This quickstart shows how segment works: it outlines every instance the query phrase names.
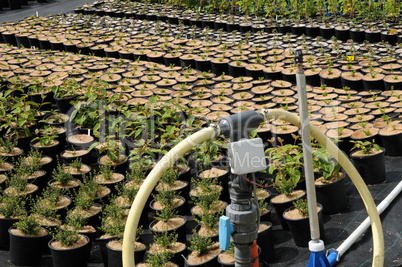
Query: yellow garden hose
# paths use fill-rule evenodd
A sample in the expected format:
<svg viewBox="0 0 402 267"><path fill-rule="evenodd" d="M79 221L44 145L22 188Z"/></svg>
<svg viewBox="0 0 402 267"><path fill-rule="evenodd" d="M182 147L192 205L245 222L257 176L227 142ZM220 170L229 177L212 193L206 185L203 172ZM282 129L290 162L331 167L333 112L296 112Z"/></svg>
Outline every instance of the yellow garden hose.
<svg viewBox="0 0 402 267"><path fill-rule="evenodd" d="M123 242L123 252L122 254L124 267L135 267L134 248L135 238L138 224L142 211L149 196L164 172L170 167L183 155L193 147L215 136L216 132L215 128L209 127L198 132L188 137L177 145L163 157L146 178L137 195L133 203L126 223ZM334 143L315 127L310 124L310 135L314 138L327 149L328 152L337 160L347 173L356 187L363 201L369 216L371 223L373 238L373 262L372 266L379 267L383 266L384 262L384 241L381 223L377 209L373 199L365 183L358 172L353 165ZM298 116L287 111L269 109L271 110L262 110L266 120L273 119L282 119L300 128L300 120Z"/></svg>
<svg viewBox="0 0 402 267"><path fill-rule="evenodd" d="M371 224L373 239L373 259L372 266L379 267L384 265L384 241L382 227L376 205L364 181L354 166L338 147L326 136L314 126L310 123L310 135L314 138L322 145L326 148L329 153L337 160L349 176L356 187L363 201L369 216ZM300 118L294 114L283 110L275 109L270 109L268 110L264 110L263 113L267 120L272 119L282 119L300 128Z"/></svg>
<svg viewBox="0 0 402 267"><path fill-rule="evenodd" d="M188 137L177 145L164 156L153 169L147 177L137 194L130 210L127 220L124 233L122 254L123 266L131 267L135 267L134 248L136 233L140 217L149 196L159 180L166 171L169 168L183 155L195 146L215 136L215 128L209 127L199 131Z"/></svg>

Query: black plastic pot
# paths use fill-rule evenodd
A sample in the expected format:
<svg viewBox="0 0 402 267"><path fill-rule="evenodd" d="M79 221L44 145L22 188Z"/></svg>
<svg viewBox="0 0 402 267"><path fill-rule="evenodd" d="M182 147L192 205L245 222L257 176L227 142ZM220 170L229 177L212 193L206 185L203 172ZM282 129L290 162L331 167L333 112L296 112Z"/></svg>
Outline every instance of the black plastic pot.
<svg viewBox="0 0 402 267"><path fill-rule="evenodd" d="M380 130L380 132L379 135L381 139L383 145L386 151L386 155L389 156L395 157L400 156L402 156L402 148L401 150L402 144L402 133L400 133L393 135L382 135Z"/></svg>
<svg viewBox="0 0 402 267"><path fill-rule="evenodd" d="M2 35L5 43L12 44L10 45L17 46L17 40L16 42L15 32L3 32ZM11 1L13 0L9 0Z"/></svg>
<svg viewBox="0 0 402 267"><path fill-rule="evenodd" d="M171 254L172 256L169 261L178 265L179 266L184 266L185 264L184 257L187 256L187 246L183 243L184 244L184 248L180 251L178 251L174 253ZM146 251L144 260L146 261L150 254L151 256L152 254L148 252L150 251Z"/></svg>
<svg viewBox="0 0 402 267"><path fill-rule="evenodd" d="M349 34L350 32L350 38L355 42L361 43L364 42L365 38L365 32L363 30L359 30L356 28L351 28Z"/></svg>
<svg viewBox="0 0 402 267"><path fill-rule="evenodd" d="M5 250L9 250L10 244L10 240L9 231L8 233L9 228L13 226L13 224L19 221L19 219L9 218L0 218L0 249Z"/></svg>
<svg viewBox="0 0 402 267"><path fill-rule="evenodd" d="M31 36L29 36L28 39L29 43L29 47L33 47L38 48L40 47L40 44L38 38L37 38L33 35Z"/></svg>
<svg viewBox="0 0 402 267"><path fill-rule="evenodd" d="M391 89L396 90L401 90L402 88L402 82L389 82L384 79L384 88L386 91L393 90Z"/></svg>
<svg viewBox="0 0 402 267"><path fill-rule="evenodd" d="M392 45L395 45L397 42L397 35L395 34L391 34L387 31L383 31L382 33L381 31L381 41L387 42L388 43Z"/></svg>
<svg viewBox="0 0 402 267"><path fill-rule="evenodd" d="M374 155L353 155L353 151L350 155L350 157L353 161L353 163L359 173L362 177L366 184L376 184L384 182L386 180L385 157L385 148L382 152Z"/></svg>
<svg viewBox="0 0 402 267"><path fill-rule="evenodd" d="M307 217L300 219L290 219L283 215L285 219L291 233L296 246L301 247L308 247L308 244L311 239L310 227L309 222L309 217ZM320 239L324 241L325 241L325 233L323 223L322 214L322 205L318 203L316 204L321 207L321 208L318 212L318 216L320 233ZM283 214L285 214L287 211L295 209L295 207L290 207L290 208L286 210Z"/></svg>
<svg viewBox="0 0 402 267"><path fill-rule="evenodd" d="M320 80L321 84L324 84L330 87L339 88L341 87L341 77L329 78L325 78L320 75Z"/></svg>
<svg viewBox="0 0 402 267"><path fill-rule="evenodd" d="M283 212L289 208L293 206L293 202L297 200L298 199L304 199L306 198L306 194L305 194L301 196L298 196L298 198L288 201L284 202L273 202L271 199L271 204L274 208L276 212L276 214L280 221L282 226L282 229L287 230L289 229L287 224L284 218L283 217Z"/></svg>
<svg viewBox="0 0 402 267"><path fill-rule="evenodd" d="M175 231L178 235L178 242L186 243L186 225L187 221L186 217L182 216L179 215L179 217L184 219L185 222L180 226L174 229L168 230L168 232L172 232ZM154 230L153 227L158 221L156 219L149 224L149 228L152 232L153 234L157 234L165 231L162 231Z"/></svg>
<svg viewBox="0 0 402 267"><path fill-rule="evenodd" d="M321 84L319 73L316 74L306 75L306 84L319 87Z"/></svg>
<svg viewBox="0 0 402 267"><path fill-rule="evenodd" d="M11 230L16 228L12 227L8 230L10 241L10 258L11 262L15 265L24 266L39 266L42 258L42 252L47 240L48 234L41 236L35 237L18 235L14 234Z"/></svg>
<svg viewBox="0 0 402 267"><path fill-rule="evenodd" d="M384 89L384 83L382 77L381 79L373 80L366 80L363 78L362 80L364 89L365 91L374 90L379 90L383 91Z"/></svg>
<svg viewBox="0 0 402 267"><path fill-rule="evenodd" d="M105 57L106 55L106 54L103 48L97 48L97 46L93 46L91 47L90 48L91 52L96 56L101 57Z"/></svg>
<svg viewBox="0 0 402 267"><path fill-rule="evenodd" d="M307 25L305 27L306 35L310 37L314 38L320 35L320 28L317 24L317 26Z"/></svg>
<svg viewBox="0 0 402 267"><path fill-rule="evenodd" d="M104 263L104 267L108 267L108 250L106 246L109 242L116 239L116 237L109 237L107 238L96 238L94 242L99 246L99 250L100 250L103 262Z"/></svg>
<svg viewBox="0 0 402 267"><path fill-rule="evenodd" d="M361 91L363 90L363 83L361 79L359 80L352 80L346 79L341 76L341 80L342 88L347 86L348 87L352 90Z"/></svg>
<svg viewBox="0 0 402 267"><path fill-rule="evenodd" d="M295 25L295 24L291 26L291 30L292 34L294 34L300 36L306 33L306 29L304 24Z"/></svg>
<svg viewBox="0 0 402 267"><path fill-rule="evenodd" d="M278 32L284 34L288 33L289 32L290 34L291 30L291 27L288 25L278 25Z"/></svg>
<svg viewBox="0 0 402 267"><path fill-rule="evenodd" d="M257 244L260 248L261 249L260 260L264 261L269 262L275 259L275 250L274 246L273 233L272 224L271 222L261 221L260 224L264 224L268 226L268 228L258 233Z"/></svg>
<svg viewBox="0 0 402 267"><path fill-rule="evenodd" d="M228 73L228 64L225 62L221 62L211 61L212 71L214 73L215 73L217 77L223 73Z"/></svg>
<svg viewBox="0 0 402 267"><path fill-rule="evenodd" d="M334 214L339 213L347 209L347 200L345 182L345 177L335 182L319 185L315 184L317 198L317 202L323 206L323 213L331 215Z"/></svg>
<svg viewBox="0 0 402 267"><path fill-rule="evenodd" d="M279 80L283 80L283 76L280 68L279 70L272 72L268 72L264 71L264 78L267 79L271 79L272 81Z"/></svg>
<svg viewBox="0 0 402 267"><path fill-rule="evenodd" d="M381 41L381 37L380 30L365 30L365 39L371 43L376 43Z"/></svg>
<svg viewBox="0 0 402 267"><path fill-rule="evenodd" d="M54 97L54 99L56 103L58 110L59 108L60 113L68 114L71 108L72 109L73 107L71 103L70 105L70 102L75 100L76 97L74 95L73 97L63 98L58 98Z"/></svg>
<svg viewBox="0 0 402 267"><path fill-rule="evenodd" d="M30 48L29 41L27 35L21 34L22 35L18 34L17 33L16 38L17 44L19 48L23 47L26 48Z"/></svg>
<svg viewBox="0 0 402 267"><path fill-rule="evenodd" d="M243 76L243 77L247 75L246 70L247 69L243 66L236 66L232 64L228 64L228 74L233 77L238 77Z"/></svg>
<svg viewBox="0 0 402 267"><path fill-rule="evenodd" d="M39 41L40 49L47 50L51 49L50 41L46 38L42 39L39 39Z"/></svg>
<svg viewBox="0 0 402 267"><path fill-rule="evenodd" d="M186 200L183 196L178 196L179 199L183 200L183 203L180 205L176 207L172 208L178 211L178 214L184 214L188 209L186 208L188 208ZM149 208L156 214L157 211L161 211L155 208L154 207L155 199L153 199L149 204Z"/></svg>
<svg viewBox="0 0 402 267"><path fill-rule="evenodd" d="M222 22L216 21L214 23L214 30L218 31L219 29L226 30L227 28L226 22Z"/></svg>
<svg viewBox="0 0 402 267"><path fill-rule="evenodd" d="M185 267L219 267L221 266L218 261L218 255L211 259L199 264L189 264L187 260L185 260Z"/></svg>
<svg viewBox="0 0 402 267"><path fill-rule="evenodd" d="M127 172L129 166L129 162L127 158L126 161L125 161L121 163L115 164L111 164L110 166L113 171L119 173L126 173L126 170ZM98 162L97 160L99 166L103 165L104 164L100 163L100 159L102 156L99 159L98 157Z"/></svg>
<svg viewBox="0 0 402 267"><path fill-rule="evenodd" d="M204 60L200 59L199 61L196 57L196 59L194 59L195 64L195 68L199 71L205 71L207 72L211 70L212 69L211 62L210 60Z"/></svg>
<svg viewBox="0 0 402 267"><path fill-rule="evenodd" d="M235 265L234 261L233 263L226 263L221 261L219 255L218 256L217 260L221 267L234 267Z"/></svg>
<svg viewBox="0 0 402 267"><path fill-rule="evenodd" d="M26 137L16 138L17 140L17 146L21 148L24 152L24 153L28 153L30 150L30 144L33 137L31 134L30 136ZM3 136L4 139L8 139L10 138L4 135Z"/></svg>
<svg viewBox="0 0 402 267"><path fill-rule="evenodd" d="M260 214L260 220L262 221L266 221L271 222L272 207L268 205L267 208L268 210L264 213Z"/></svg>
<svg viewBox="0 0 402 267"><path fill-rule="evenodd" d="M239 24L235 23L227 23L227 31L230 33L234 31L239 31L240 27L239 28Z"/></svg>
<svg viewBox="0 0 402 267"><path fill-rule="evenodd" d="M327 28L328 27L321 26L320 29L320 34L323 38L327 39L331 39L332 36L335 36L335 33L334 26L331 26Z"/></svg>
<svg viewBox="0 0 402 267"><path fill-rule="evenodd" d="M339 27L335 27L335 35L337 39L338 40L342 40L340 41L346 42L349 38L350 40L349 28L347 27L342 28L341 26L337 26Z"/></svg>
<svg viewBox="0 0 402 267"><path fill-rule="evenodd" d="M107 254L107 264L104 265L107 267L107 266L114 267L121 267L123 266L122 261L122 250L117 250L110 247L109 244L106 244ZM135 250L134 255L135 261L138 262L143 262L146 249L146 248L142 250Z"/></svg>
<svg viewBox="0 0 402 267"><path fill-rule="evenodd" d="M87 265L88 254L89 238L85 235L83 236L87 239L87 243L79 247L71 249L57 249L52 247L52 239L48 244L49 248L50 248L54 267L72 267L70 266L79 267L86 267Z"/></svg>

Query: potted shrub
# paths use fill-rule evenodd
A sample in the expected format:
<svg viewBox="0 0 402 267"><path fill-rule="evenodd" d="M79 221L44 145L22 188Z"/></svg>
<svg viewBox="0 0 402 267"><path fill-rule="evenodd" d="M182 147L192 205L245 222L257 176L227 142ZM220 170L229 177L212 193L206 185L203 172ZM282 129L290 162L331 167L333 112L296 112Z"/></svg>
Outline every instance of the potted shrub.
<svg viewBox="0 0 402 267"><path fill-rule="evenodd" d="M198 235L193 231L193 235L190 241L191 244L189 248L192 252L188 256L186 259L186 266L199 266L197 267L206 266L219 266L217 259L218 256L221 251L219 247L219 243L213 243L210 238Z"/></svg>
<svg viewBox="0 0 402 267"><path fill-rule="evenodd" d="M57 187L63 189L69 190L73 190L79 187L79 183L77 179L73 178L73 176L68 172L66 167L65 164L61 164L59 163L55 169L54 167L52 174L52 179L49 181L49 185L53 187Z"/></svg>
<svg viewBox="0 0 402 267"><path fill-rule="evenodd" d="M22 154L23 152L20 148L16 147L17 143L17 140L15 139L6 139L0 138L0 156L5 157L5 159L11 162Z"/></svg>
<svg viewBox="0 0 402 267"><path fill-rule="evenodd" d="M313 153L313 168L321 174L323 175L315 180L316 193L317 197L317 202L323 206L323 212L326 214L335 214L345 210L347 207L347 202L345 182L344 176L341 171L341 167L339 163L330 155L324 147L318 147Z"/></svg>
<svg viewBox="0 0 402 267"><path fill-rule="evenodd" d="M128 159L124 152L126 151L119 141L111 139L108 139L105 143L104 142L99 150L99 152L101 155L98 159L98 165L110 165L113 170L118 173L125 173L127 169L128 163ZM89 150L91 150L101 143L97 142L92 144ZM107 154L102 155L104 152Z"/></svg>
<svg viewBox="0 0 402 267"><path fill-rule="evenodd" d="M64 229L58 227L52 234L52 240L48 244L51 251L52 259L54 267L60 267L75 266L86 267L87 265L88 251L89 239L87 236L79 234L77 229L73 227L64 227Z"/></svg>
<svg viewBox="0 0 402 267"><path fill-rule="evenodd" d="M8 230L11 226L21 218L26 212L25 207L26 199L20 196L7 196L2 194L0 197L0 249L7 250L9 249L9 242L10 242Z"/></svg>
<svg viewBox="0 0 402 267"><path fill-rule="evenodd" d="M10 240L10 259L13 264L18 265L26 265L32 266L39 265L41 261L43 248L45 247L48 235L49 235L48 231L40 225L39 221L33 216L24 215L19 221L14 224L14 227L9 228Z"/></svg>
<svg viewBox="0 0 402 267"><path fill-rule="evenodd" d="M368 184L375 184L384 182L386 180L385 163L385 159L384 157L385 153L385 149L381 148L374 140L370 141L350 141L354 143L354 146L350 155L354 165L362 177L364 181Z"/></svg>
<svg viewBox="0 0 402 267"><path fill-rule="evenodd" d="M400 150L401 144L402 128L400 123L394 122L390 122L387 126L381 129L380 128L379 135L380 137L385 149L386 149L386 154L389 156L398 156L402 155Z"/></svg>
<svg viewBox="0 0 402 267"><path fill-rule="evenodd" d="M36 200L35 205L35 210L38 215L42 215L47 218L49 218L52 222L51 218L60 219L64 220L67 214L67 209L71 206L72 202L70 197L62 194L62 188L48 186L42 193L40 197Z"/></svg>
<svg viewBox="0 0 402 267"><path fill-rule="evenodd" d="M308 243L311 239L309 219L309 214L307 202L307 199L299 199L293 202L293 207L288 208L283 214L291 233L296 246L307 247ZM322 208L321 204L317 203L317 209L319 221L320 235L320 239L325 240L325 235L322 216Z"/></svg>
<svg viewBox="0 0 402 267"><path fill-rule="evenodd" d="M285 144L279 146L267 149L268 154L268 159L270 163L269 169L269 173L272 174L276 173L274 189L276 189L279 194L271 199L271 202L274 207L284 229L288 229L285 221L282 216L283 212L292 205L292 202L299 198L305 197L305 192L302 190L295 190L298 184L301 179L303 164L302 160L303 156L301 149L299 145Z"/></svg>
<svg viewBox="0 0 402 267"><path fill-rule="evenodd" d="M158 210L156 212L155 220L150 223L149 227L151 231L152 231L154 235L163 232L171 232L175 231L178 235L178 239L181 243L186 241L185 229L185 225L187 221L185 217L177 214L178 210L174 208L176 204L174 200L175 198L173 193L173 197L167 197L160 201L164 203L164 209ZM166 197L169 194L165 194Z"/></svg>
<svg viewBox="0 0 402 267"><path fill-rule="evenodd" d="M184 266L183 254L186 254L186 247L185 243L179 242L177 241L178 237L177 233L173 232L162 232L154 236L154 243L151 244L146 254L147 258L152 257L157 254L162 254L169 253L169 261L175 263L179 266Z"/></svg>

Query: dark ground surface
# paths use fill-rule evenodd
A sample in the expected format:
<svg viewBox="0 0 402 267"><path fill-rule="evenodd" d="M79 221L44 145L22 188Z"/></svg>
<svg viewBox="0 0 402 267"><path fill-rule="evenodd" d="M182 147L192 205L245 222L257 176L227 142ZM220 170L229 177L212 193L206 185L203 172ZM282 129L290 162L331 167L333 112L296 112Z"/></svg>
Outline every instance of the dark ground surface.
<svg viewBox="0 0 402 267"><path fill-rule="evenodd" d="M332 248L337 248L364 220L367 216L364 206L357 191L348 177L347 180L347 191L349 207L347 211L341 214L329 216L324 216L324 223L326 239L325 244L327 249ZM381 216L385 243L385 261L384 266L388 267L393 266L402 266L402 218L401 214L402 210L402 203L400 194ZM272 216L274 227L274 233L276 260L268 265L271 266L307 266L307 264L310 253L307 248L300 248L296 247L289 232L282 230L274 212ZM29 6L25 6L19 10L11 11L7 9L0 11L0 24L9 21L15 22L39 12L39 16L50 14L65 13L72 12L74 8L87 2L91 3L95 0L49 0L49 2L42 4L35 1L30 1ZM338 266L352 267L357 266L371 266L372 256L372 236L369 229L346 253L342 258ZM381 202L402 179L402 158L386 158L387 172L387 183L369 186L369 189L377 205ZM94 246L88 267L94 267L103 266L102 261L98 247ZM15 266L9 262L9 251L0 251L0 267ZM48 267L52 266L52 261L50 256L44 256L42 262L41 266ZM149 240L149 233L144 239ZM191 226L191 217L188 218Z"/></svg>
<svg viewBox="0 0 402 267"><path fill-rule="evenodd" d="M90 4L96 0L48 0L48 3L39 3L35 1L28 1L29 5L25 6L22 6L22 8L17 10L11 10L8 8L3 8L3 11L0 11L0 24L7 22L17 22L27 17L35 15L37 11L39 16L43 16L51 14L66 13L72 12L76 7L81 6L87 2Z"/></svg>

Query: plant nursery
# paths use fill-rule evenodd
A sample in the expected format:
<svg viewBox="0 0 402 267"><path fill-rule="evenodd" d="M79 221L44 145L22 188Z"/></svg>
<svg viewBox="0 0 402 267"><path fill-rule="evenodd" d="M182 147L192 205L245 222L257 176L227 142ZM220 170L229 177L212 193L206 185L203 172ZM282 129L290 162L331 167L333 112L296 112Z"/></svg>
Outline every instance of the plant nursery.
<svg viewBox="0 0 402 267"><path fill-rule="evenodd" d="M401 208L402 172L402 34L401 2L394 0L170 0L166 1L124 0L0 0L0 266L88 267L178 267L335 266L402 266Z"/></svg>

